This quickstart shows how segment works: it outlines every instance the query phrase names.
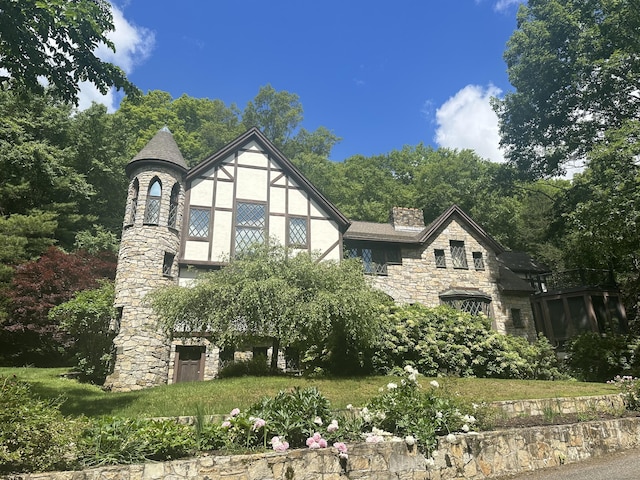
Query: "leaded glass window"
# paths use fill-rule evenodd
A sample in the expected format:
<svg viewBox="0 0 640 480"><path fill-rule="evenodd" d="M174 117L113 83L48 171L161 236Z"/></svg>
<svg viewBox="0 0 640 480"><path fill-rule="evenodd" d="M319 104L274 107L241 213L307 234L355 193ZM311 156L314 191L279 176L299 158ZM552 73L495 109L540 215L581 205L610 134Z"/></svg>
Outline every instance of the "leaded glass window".
<svg viewBox="0 0 640 480"><path fill-rule="evenodd" d="M266 215L266 204L238 202L236 208L235 252L240 252L244 251L252 245L257 244L264 243L265 239Z"/></svg>
<svg viewBox="0 0 640 480"><path fill-rule="evenodd" d="M449 298L443 301L446 304L457 309L473 315L477 315L481 313L487 316L490 316L490 302L488 299L481 297L462 297L460 298Z"/></svg>
<svg viewBox="0 0 640 480"><path fill-rule="evenodd" d="M485 268L483 256L482 252L472 252L474 265L475 270L485 270Z"/></svg>
<svg viewBox="0 0 640 480"><path fill-rule="evenodd" d="M454 268L468 268L465 247L463 241L455 241L451 240L450 243L452 262Z"/></svg>
<svg viewBox="0 0 640 480"><path fill-rule="evenodd" d="M307 222L306 218L301 218L293 217L289 219L289 239L288 243L290 246L303 247L307 247Z"/></svg>
<svg viewBox="0 0 640 480"><path fill-rule="evenodd" d="M401 265L402 261L399 249L391 247L387 249L372 248L364 247L352 247L347 250L346 255L349 258L359 258L362 260L364 273L374 275L388 275L388 265L396 264Z"/></svg>
<svg viewBox="0 0 640 480"><path fill-rule="evenodd" d="M157 225L159 222L160 206L162 189L160 180L156 178L152 182L149 188L147 198L145 213L144 223L149 224Z"/></svg>
<svg viewBox="0 0 640 480"><path fill-rule="evenodd" d="M195 208L190 209L188 236L193 237L208 238L209 233L210 213L210 209Z"/></svg>
<svg viewBox="0 0 640 480"><path fill-rule="evenodd" d="M442 249L435 249L434 252L435 263L437 268L446 268L446 264L445 251Z"/></svg>
<svg viewBox="0 0 640 480"><path fill-rule="evenodd" d="M130 223L134 225L136 219L137 207L139 192L139 182L137 178L134 181L130 212Z"/></svg>
<svg viewBox="0 0 640 480"><path fill-rule="evenodd" d="M177 221L178 205L180 186L176 183L173 187L171 193L169 207L168 222L168 226L175 229Z"/></svg>

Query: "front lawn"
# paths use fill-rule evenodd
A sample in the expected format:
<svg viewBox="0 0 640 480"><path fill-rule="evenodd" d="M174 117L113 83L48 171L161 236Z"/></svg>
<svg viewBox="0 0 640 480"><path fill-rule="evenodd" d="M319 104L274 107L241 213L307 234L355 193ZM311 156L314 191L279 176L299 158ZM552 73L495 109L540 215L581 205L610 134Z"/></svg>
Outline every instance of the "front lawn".
<svg viewBox="0 0 640 480"><path fill-rule="evenodd" d="M83 384L60 376L68 370L59 368L55 369L26 368L0 368L0 377L15 376L31 383L35 393L44 398L65 397L61 410L63 414L95 416L108 415L132 417L152 417L192 415L200 408L207 414L224 414L235 408L245 409L262 397L275 395L279 391L298 386L303 388L314 386L328 398L334 409L343 409L349 404L361 406L378 393L379 388L396 379L384 377L334 378L270 377L246 377L162 386L128 393L103 392L99 387ZM473 402L598 395L619 393L617 386L606 384L563 381L506 380L467 378L438 378L442 387L459 393ZM423 379L421 383L428 383L429 379Z"/></svg>

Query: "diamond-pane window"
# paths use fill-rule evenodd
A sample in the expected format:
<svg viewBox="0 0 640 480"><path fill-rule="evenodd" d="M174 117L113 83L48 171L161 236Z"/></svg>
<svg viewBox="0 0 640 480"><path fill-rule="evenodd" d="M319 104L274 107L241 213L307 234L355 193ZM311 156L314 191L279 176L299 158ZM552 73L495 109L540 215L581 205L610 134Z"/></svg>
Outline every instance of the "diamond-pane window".
<svg viewBox="0 0 640 480"><path fill-rule="evenodd" d="M467 298L447 299L444 303L452 307L476 316L481 313L487 316L490 316L490 308L489 310L490 303L488 299L477 297L465 297Z"/></svg>
<svg viewBox="0 0 640 480"><path fill-rule="evenodd" d="M148 191L145 213L144 218L144 223L157 225L159 223L160 205L162 189L160 181L156 178L151 184Z"/></svg>
<svg viewBox="0 0 640 480"><path fill-rule="evenodd" d="M139 193L139 183L136 177L133 184L133 189L131 202L130 215L130 223L133 224L135 223L137 208L138 199Z"/></svg>
<svg viewBox="0 0 640 480"><path fill-rule="evenodd" d="M236 241L235 248L236 252L241 252L249 248L255 244L260 244L264 242L263 230L258 229L236 227Z"/></svg>
<svg viewBox="0 0 640 480"><path fill-rule="evenodd" d="M210 209L202 209L192 208L190 211L188 236L192 237L207 238L209 233L209 229Z"/></svg>
<svg viewBox="0 0 640 480"><path fill-rule="evenodd" d="M434 251L435 263L437 268L446 268L446 264L445 251L442 249L435 249Z"/></svg>
<svg viewBox="0 0 640 480"><path fill-rule="evenodd" d="M474 268L477 270L484 270L485 268L483 256L482 252L473 252L473 256Z"/></svg>
<svg viewBox="0 0 640 480"><path fill-rule="evenodd" d="M265 211L266 209L264 204L242 203L237 203L237 219L236 221L237 225L249 227L264 228L265 224Z"/></svg>
<svg viewBox="0 0 640 480"><path fill-rule="evenodd" d="M294 246L303 247L307 247L307 220L304 218L289 218L289 245Z"/></svg>
<svg viewBox="0 0 640 480"><path fill-rule="evenodd" d="M453 267L456 268L468 268L465 247L463 241L450 241L451 254Z"/></svg>
<svg viewBox="0 0 640 480"><path fill-rule="evenodd" d="M168 226L174 228L176 227L177 219L179 190L180 190L179 184L175 184L172 189L170 199L168 221Z"/></svg>

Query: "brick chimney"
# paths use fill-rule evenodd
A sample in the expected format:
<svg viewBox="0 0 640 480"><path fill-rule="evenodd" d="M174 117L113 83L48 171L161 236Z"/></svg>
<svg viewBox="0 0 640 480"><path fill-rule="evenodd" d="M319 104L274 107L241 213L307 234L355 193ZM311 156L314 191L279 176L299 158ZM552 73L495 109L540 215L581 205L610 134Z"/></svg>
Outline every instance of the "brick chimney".
<svg viewBox="0 0 640 480"><path fill-rule="evenodd" d="M393 207L390 213L389 221L393 226L395 230L404 231L422 231L425 227L423 213L421 209L398 207Z"/></svg>

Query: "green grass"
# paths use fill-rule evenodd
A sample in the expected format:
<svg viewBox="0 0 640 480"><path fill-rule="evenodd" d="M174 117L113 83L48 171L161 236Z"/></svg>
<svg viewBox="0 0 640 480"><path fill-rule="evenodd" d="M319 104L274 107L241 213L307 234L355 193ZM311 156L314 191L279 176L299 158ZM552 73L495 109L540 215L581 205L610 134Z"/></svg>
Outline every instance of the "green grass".
<svg viewBox="0 0 640 480"><path fill-rule="evenodd" d="M347 404L361 406L378 393L378 389L395 380L388 377L339 378L335 379L290 377L248 377L161 386L140 391L123 393L104 392L99 387L83 384L60 376L67 369L15 368L0 368L0 377L13 375L32 384L34 392L44 398L55 398L61 396L65 398L61 411L67 415L84 414L88 416L113 415L132 417L140 416L151 417L187 415L194 415L200 405L206 414L224 414L236 407L245 408L264 396L272 396L281 390L293 387L317 387L330 401L333 408L338 409L345 408ZM507 380L464 378L437 379L442 387L459 393L473 402L596 395L618 393L614 385L569 381L550 382L526 380ZM423 379L422 383L426 385L430 379Z"/></svg>

